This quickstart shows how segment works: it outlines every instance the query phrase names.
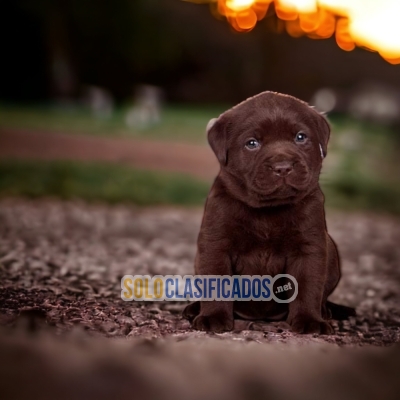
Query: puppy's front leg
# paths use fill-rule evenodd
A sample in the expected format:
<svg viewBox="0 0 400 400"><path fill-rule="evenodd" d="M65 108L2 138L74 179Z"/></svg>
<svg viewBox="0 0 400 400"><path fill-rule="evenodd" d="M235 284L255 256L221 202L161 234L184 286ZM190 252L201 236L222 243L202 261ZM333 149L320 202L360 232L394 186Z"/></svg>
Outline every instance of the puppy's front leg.
<svg viewBox="0 0 400 400"><path fill-rule="evenodd" d="M333 333L333 329L329 323L323 320L321 313L321 307L327 271L327 260L326 251L322 250L316 252L314 247L313 251L307 255L288 258L288 264L287 273L295 277L298 283L298 294L296 299L289 304L289 313L287 321L291 326L293 331L300 333L314 333L329 334Z"/></svg>
<svg viewBox="0 0 400 400"><path fill-rule="evenodd" d="M206 331L221 332L233 330L234 321L233 312L233 301L202 301L199 315L194 319L192 324L194 329ZM199 249L195 262L195 270L197 275L231 275L231 265L230 260L226 252L222 250L218 250L208 251Z"/></svg>
<svg viewBox="0 0 400 400"><path fill-rule="evenodd" d="M192 324L194 329L206 331L219 332L229 331L233 329L234 324L233 313L233 301L210 301L208 302L201 302L201 311L199 315L194 319Z"/></svg>

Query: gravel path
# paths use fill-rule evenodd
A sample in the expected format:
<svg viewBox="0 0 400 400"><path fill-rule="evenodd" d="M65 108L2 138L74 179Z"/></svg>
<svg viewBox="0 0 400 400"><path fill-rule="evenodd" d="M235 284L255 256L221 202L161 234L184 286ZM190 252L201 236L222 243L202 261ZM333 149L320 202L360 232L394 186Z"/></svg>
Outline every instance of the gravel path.
<svg viewBox="0 0 400 400"><path fill-rule="evenodd" d="M363 214L329 213L328 223L330 232L339 245L343 264L343 279L331 299L341 303L357 307L358 317L340 323L334 322L335 334L330 336L296 335L287 330L284 324L256 324L252 330L215 335L191 330L188 323L179 316L184 303L125 303L120 298L120 278L126 274L192 274L196 238L201 219L201 210L159 209L138 209L126 206L87 205L79 202L61 202L49 200L28 201L8 199L0 201L0 324L13 327L26 322L32 327L42 325L59 333L74 330L85 330L91 335L119 338L146 337L168 337L175 340L212 337L225 340L288 343L334 343L342 346L365 345L388 345L400 341L400 220L389 217Z"/></svg>

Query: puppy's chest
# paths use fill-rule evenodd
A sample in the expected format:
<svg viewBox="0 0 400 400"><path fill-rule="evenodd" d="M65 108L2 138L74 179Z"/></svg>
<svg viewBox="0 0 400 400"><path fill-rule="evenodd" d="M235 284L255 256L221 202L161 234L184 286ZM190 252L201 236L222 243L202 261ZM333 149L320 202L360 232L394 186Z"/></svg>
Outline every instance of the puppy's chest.
<svg viewBox="0 0 400 400"><path fill-rule="evenodd" d="M232 257L235 273L241 274L258 275L272 275L282 273L285 268L286 258L291 254L300 250L302 246L303 238L301 233L288 224L277 226L271 226L259 224L259 226L255 227L251 230L247 229L239 235L235 235L235 244L233 247Z"/></svg>

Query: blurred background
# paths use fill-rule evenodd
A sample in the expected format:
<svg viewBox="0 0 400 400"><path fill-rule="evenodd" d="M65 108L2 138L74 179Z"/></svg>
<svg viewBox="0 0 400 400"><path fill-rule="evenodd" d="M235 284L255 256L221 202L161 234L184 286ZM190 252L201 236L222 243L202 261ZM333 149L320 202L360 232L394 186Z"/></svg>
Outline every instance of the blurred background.
<svg viewBox="0 0 400 400"><path fill-rule="evenodd" d="M371 347L382 347L400 343L400 223L395 214L400 214L400 0L81 0L3 0L0 13L0 397L6 399L127 399L138 393L141 399L262 399L281 398L399 399L399 347L369 353ZM327 202L327 225L340 250L343 277L331 300L357 309L357 316L347 321L331 321L336 334L327 336L292 334L286 324L261 322L252 329L216 335L193 331L181 315L185 302L122 302L120 282L125 274L176 275L192 274L203 204L219 166L206 140L205 130L208 120L248 97L267 90L292 94L327 113L333 129L321 179ZM359 354L348 348L366 346Z"/></svg>
<svg viewBox="0 0 400 400"><path fill-rule="evenodd" d="M328 114L333 127L329 152L321 179L329 207L363 209L394 213L400 213L400 167L397 161L400 153L400 68L397 57L383 49L380 36L375 47L344 30L346 11L330 14L300 9L315 1L261 0L194 1L168 0L106 0L94 3L88 0L12 0L3 4L0 17L2 69L0 77L0 196L79 198L89 201L124 202L145 205L165 204L202 205L218 166L206 144L205 127L209 119L250 96L266 90L288 93L309 102ZM378 32L393 28L392 38L397 28L381 18L380 24L369 26L368 32ZM389 7L386 15L395 15Z"/></svg>

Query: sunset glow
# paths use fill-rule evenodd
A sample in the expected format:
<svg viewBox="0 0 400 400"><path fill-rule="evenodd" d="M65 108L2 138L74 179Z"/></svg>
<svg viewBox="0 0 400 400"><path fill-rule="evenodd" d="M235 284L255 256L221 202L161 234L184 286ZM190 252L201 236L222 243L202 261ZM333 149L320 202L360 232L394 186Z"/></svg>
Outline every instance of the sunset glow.
<svg viewBox="0 0 400 400"><path fill-rule="evenodd" d="M259 0L204 0L217 9L218 13L226 18L235 30L243 32L250 31L256 26L257 22L274 13L280 20L284 21L286 30L292 37L308 36L315 39L324 39L335 35L336 41L339 47L347 51L353 50L357 45L377 52L390 63L400 64L400 0L394 0Z"/></svg>

